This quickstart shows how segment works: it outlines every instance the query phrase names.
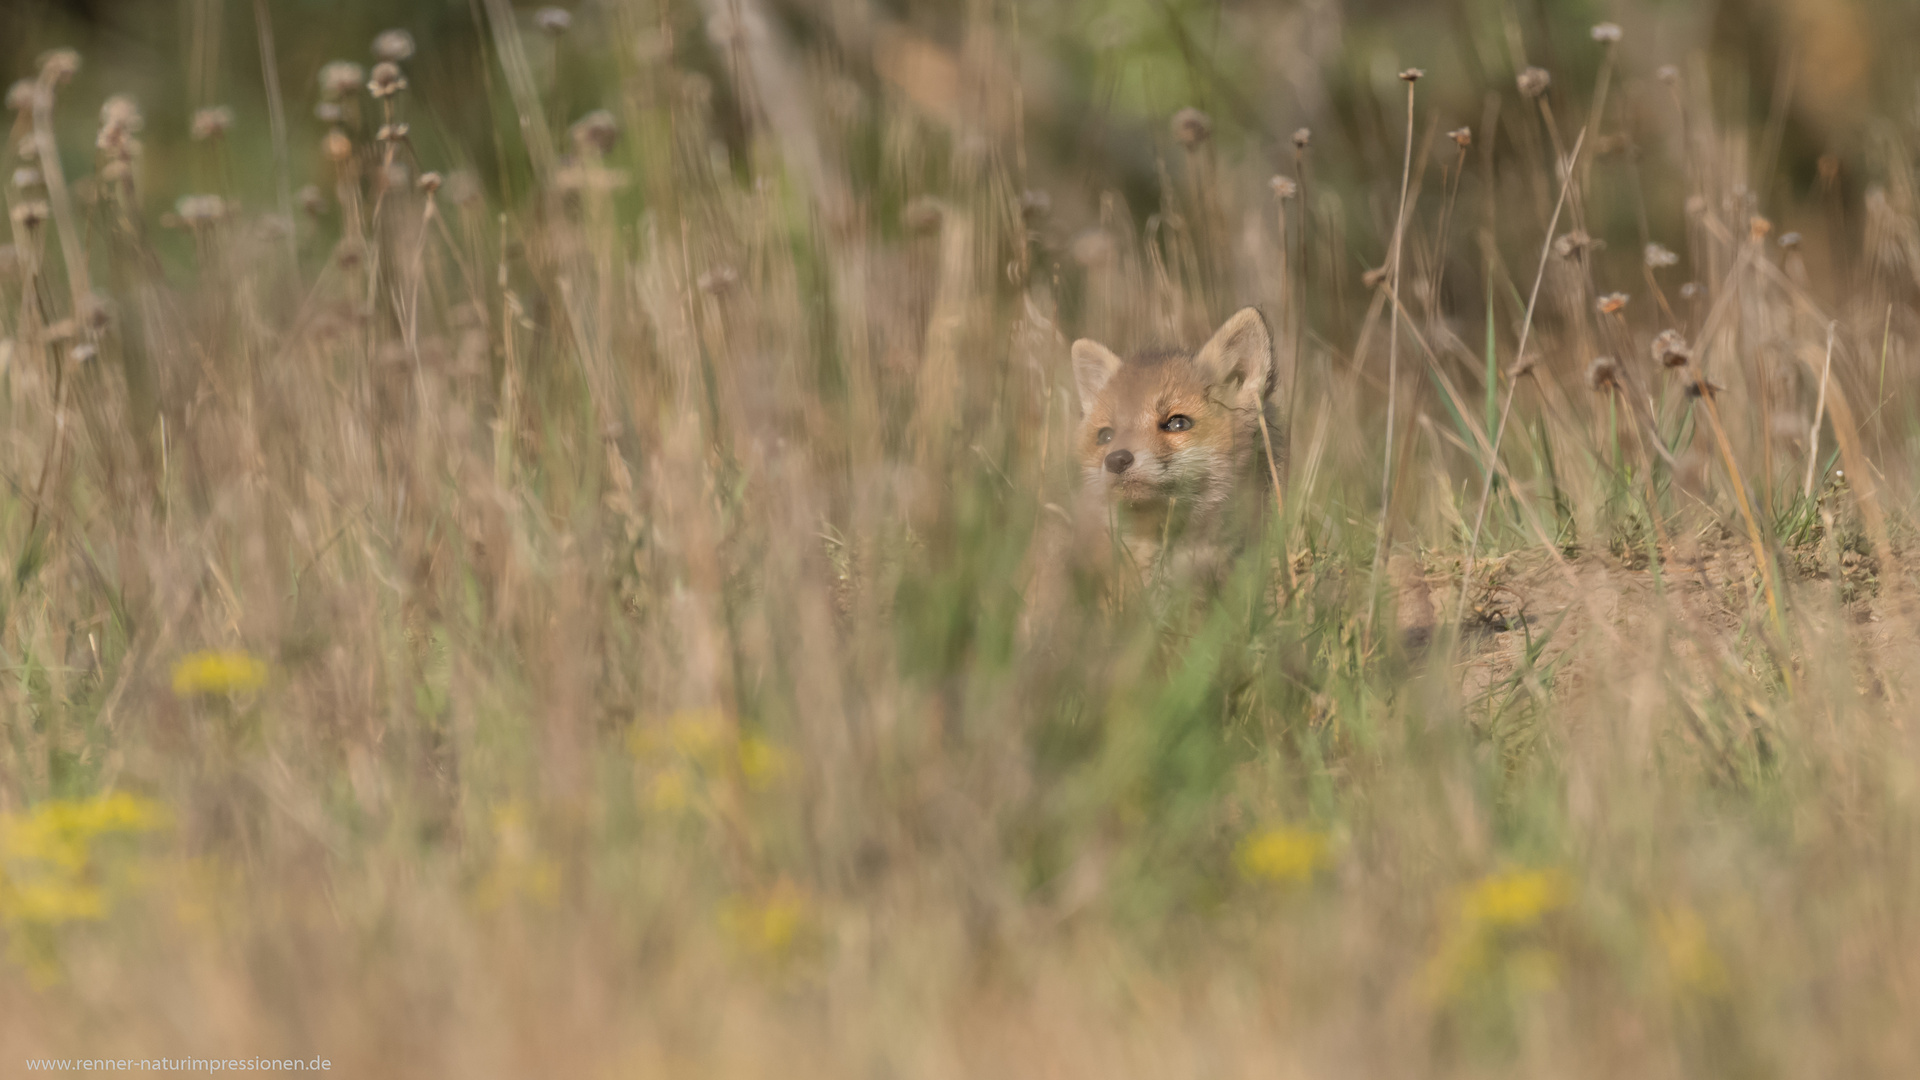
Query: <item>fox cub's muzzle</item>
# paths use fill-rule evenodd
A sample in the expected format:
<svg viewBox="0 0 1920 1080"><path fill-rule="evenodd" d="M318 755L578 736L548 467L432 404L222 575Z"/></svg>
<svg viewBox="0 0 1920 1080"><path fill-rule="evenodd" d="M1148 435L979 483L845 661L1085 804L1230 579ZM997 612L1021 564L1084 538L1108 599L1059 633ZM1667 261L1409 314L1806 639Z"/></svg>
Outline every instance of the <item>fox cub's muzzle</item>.
<svg viewBox="0 0 1920 1080"><path fill-rule="evenodd" d="M1133 453L1129 450L1122 449L1114 451L1106 455L1104 462L1106 470L1116 475L1124 473L1132 464L1135 459Z"/></svg>

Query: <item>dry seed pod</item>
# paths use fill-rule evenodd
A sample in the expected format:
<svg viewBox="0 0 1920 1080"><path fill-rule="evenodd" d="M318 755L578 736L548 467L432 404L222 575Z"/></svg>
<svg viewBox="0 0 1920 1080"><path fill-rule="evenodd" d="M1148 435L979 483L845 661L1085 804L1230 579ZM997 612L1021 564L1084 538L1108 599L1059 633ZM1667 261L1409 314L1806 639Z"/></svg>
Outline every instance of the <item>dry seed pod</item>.
<svg viewBox="0 0 1920 1080"><path fill-rule="evenodd" d="M1551 74L1543 68L1530 66L1522 71L1516 78L1516 84L1522 96L1531 99L1539 98L1547 91L1551 84Z"/></svg>
<svg viewBox="0 0 1920 1080"><path fill-rule="evenodd" d="M1657 269L1674 266L1679 262L1679 257L1676 253L1657 243L1649 242L1644 249L1644 261L1648 267Z"/></svg>
<svg viewBox="0 0 1920 1080"><path fill-rule="evenodd" d="M397 64L390 61L386 61L378 64L373 68L367 88L376 99L388 98L405 89L409 84Z"/></svg>
<svg viewBox="0 0 1920 1080"><path fill-rule="evenodd" d="M1297 128L1292 137L1293 145L1299 150L1305 150L1311 143L1311 133L1308 127Z"/></svg>
<svg viewBox="0 0 1920 1080"><path fill-rule="evenodd" d="M1470 147L1472 143L1472 133L1469 127L1463 126L1448 132L1448 136L1463 151Z"/></svg>
<svg viewBox="0 0 1920 1080"><path fill-rule="evenodd" d="M366 77L364 69L358 64L350 61L337 60L328 63L320 69L318 79L323 97L330 101L336 101L357 93Z"/></svg>
<svg viewBox="0 0 1920 1080"><path fill-rule="evenodd" d="M1400 72L1398 76L1401 80L1409 83L1416 82L1425 75L1424 70L1419 68L1411 67Z"/></svg>
<svg viewBox="0 0 1920 1080"><path fill-rule="evenodd" d="M1616 292L1600 297L1596 302L1596 308L1602 315L1609 315L1616 314L1623 310L1629 300L1627 294Z"/></svg>
<svg viewBox="0 0 1920 1080"><path fill-rule="evenodd" d="M1677 330L1667 328L1654 338L1650 348L1651 355L1655 362L1665 368L1675 368L1684 366L1689 363L1692 357L1691 351L1685 340Z"/></svg>
<svg viewBox="0 0 1920 1080"><path fill-rule="evenodd" d="M1594 359L1587 368L1586 379L1591 390L1598 391L1619 387L1620 368L1616 361L1611 357L1601 356Z"/></svg>
<svg viewBox="0 0 1920 1080"><path fill-rule="evenodd" d="M1282 200L1290 200L1296 197L1298 193L1298 184L1292 178L1282 175L1274 175L1269 182L1270 188L1276 197Z"/></svg>

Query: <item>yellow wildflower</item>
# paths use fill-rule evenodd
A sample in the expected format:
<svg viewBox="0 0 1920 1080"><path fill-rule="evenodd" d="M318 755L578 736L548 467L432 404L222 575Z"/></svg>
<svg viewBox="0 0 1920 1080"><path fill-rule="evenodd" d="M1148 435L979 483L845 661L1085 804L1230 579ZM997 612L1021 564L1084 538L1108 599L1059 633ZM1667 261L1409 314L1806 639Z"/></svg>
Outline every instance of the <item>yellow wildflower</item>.
<svg viewBox="0 0 1920 1080"><path fill-rule="evenodd" d="M1489 977L1503 977L1508 984L1522 991L1540 991L1558 984L1559 959L1531 933L1550 914L1572 904L1574 883L1560 870L1508 870L1487 875L1461 891L1456 906L1456 916L1426 968L1424 980L1428 994L1438 999L1458 998L1470 985Z"/></svg>
<svg viewBox="0 0 1920 1080"><path fill-rule="evenodd" d="M1524 928L1537 924L1545 914L1566 906L1571 900L1571 883L1563 872L1551 870L1501 872L1484 877L1465 894L1462 904L1462 920L1489 927Z"/></svg>
<svg viewBox="0 0 1920 1080"><path fill-rule="evenodd" d="M561 883L560 866L554 859L539 850L537 838L530 824L524 802L513 800L494 808L491 817L496 846L493 862L476 887L474 900L482 910L498 909L516 898L529 900L541 906L550 906L558 899Z"/></svg>
<svg viewBox="0 0 1920 1080"><path fill-rule="evenodd" d="M1687 992L1709 997L1718 996L1727 992L1731 984L1729 975L1717 951L1713 948L1708 931L1702 919L1692 908L1682 905L1656 914L1654 921L1655 934L1664 957L1668 973L1675 986Z"/></svg>
<svg viewBox="0 0 1920 1080"><path fill-rule="evenodd" d="M1325 833L1293 826L1280 825L1259 829L1243 839L1236 852L1235 860L1242 875L1250 880L1262 881L1305 883L1329 860L1329 838Z"/></svg>
<svg viewBox="0 0 1920 1080"><path fill-rule="evenodd" d="M762 899L736 897L724 903L719 912L719 925L726 937L740 950L768 960L780 960L790 955L809 928L812 919L810 906L802 893L789 882L783 881Z"/></svg>
<svg viewBox="0 0 1920 1080"><path fill-rule="evenodd" d="M257 689L264 684L267 672L266 664L244 652L232 651L202 651L185 656L175 664L172 673L172 689L177 696L186 697L243 693Z"/></svg>
<svg viewBox="0 0 1920 1080"><path fill-rule="evenodd" d="M780 749L765 739L755 735L746 735L741 738L737 750L737 756L742 775L750 788L761 791L783 774L787 766L785 755Z"/></svg>
<svg viewBox="0 0 1920 1080"><path fill-rule="evenodd" d="M654 778L648 790L647 802L650 808L663 812L676 812L686 809L690 805L692 780L686 770L673 768L662 772Z"/></svg>

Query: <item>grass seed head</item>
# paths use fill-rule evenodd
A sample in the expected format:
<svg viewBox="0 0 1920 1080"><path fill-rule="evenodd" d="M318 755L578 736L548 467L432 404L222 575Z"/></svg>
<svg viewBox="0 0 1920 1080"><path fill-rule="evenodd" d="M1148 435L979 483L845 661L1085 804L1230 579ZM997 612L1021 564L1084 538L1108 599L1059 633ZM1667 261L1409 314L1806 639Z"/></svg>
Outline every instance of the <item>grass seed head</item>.
<svg viewBox="0 0 1920 1080"><path fill-rule="evenodd" d="M1692 359L1692 353L1683 336L1676 329L1666 329L1654 338L1650 348L1651 355L1655 362L1665 368L1684 367Z"/></svg>

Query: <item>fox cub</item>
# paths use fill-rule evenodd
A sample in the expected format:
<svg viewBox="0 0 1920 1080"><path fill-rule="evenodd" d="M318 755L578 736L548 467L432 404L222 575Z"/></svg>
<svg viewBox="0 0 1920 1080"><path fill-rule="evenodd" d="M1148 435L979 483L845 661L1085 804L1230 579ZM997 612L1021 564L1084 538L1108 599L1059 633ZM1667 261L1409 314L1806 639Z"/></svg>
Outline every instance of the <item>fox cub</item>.
<svg viewBox="0 0 1920 1080"><path fill-rule="evenodd" d="M1237 552L1256 535L1283 458L1282 395L1271 335L1260 313L1250 306L1232 315L1198 351L1154 350L1124 359L1093 340L1076 340L1070 348L1082 414L1076 449L1084 483L1074 517L1081 531L1107 526L1114 550L1148 578L1181 577L1217 578Z"/></svg>

